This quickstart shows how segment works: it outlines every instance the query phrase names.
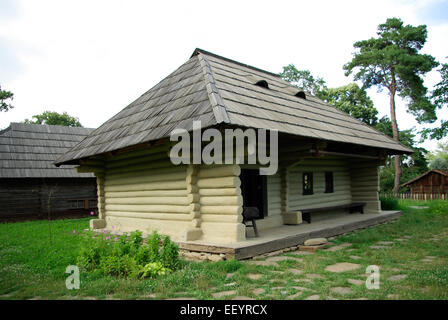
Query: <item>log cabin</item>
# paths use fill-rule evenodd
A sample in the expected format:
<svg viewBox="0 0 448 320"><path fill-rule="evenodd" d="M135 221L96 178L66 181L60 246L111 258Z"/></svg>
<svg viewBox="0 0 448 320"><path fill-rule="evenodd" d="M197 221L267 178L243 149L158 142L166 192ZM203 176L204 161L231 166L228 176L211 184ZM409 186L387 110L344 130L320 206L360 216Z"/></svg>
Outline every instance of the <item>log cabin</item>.
<svg viewBox="0 0 448 320"><path fill-rule="evenodd" d="M50 214L52 219L66 214L89 212L96 209L96 179L92 173L77 173L72 166L57 168L53 165L53 161L87 136L94 129L20 123L11 123L9 127L0 132L0 220L14 220L26 218L46 218Z"/></svg>
<svg viewBox="0 0 448 320"><path fill-rule="evenodd" d="M321 215L331 216L343 212L361 211L365 213L380 213L378 166L383 165L386 155L412 153L410 149L338 109L284 81L277 75L197 48L189 60L164 79L94 131L85 139L55 161L56 165L77 165L78 172L93 172L97 178L99 219L91 220L91 228L127 232L139 229L147 234L155 230L172 237L176 241L198 241L219 244L237 243L247 239L243 215L245 208L257 207L258 215L255 219L261 238L264 230L281 226L308 223ZM278 168L274 174L264 175L259 174L260 163L190 164L174 165L169 155L173 144L169 135L177 128L192 133L195 120L200 122L203 129L214 128L221 132L228 129L261 129L277 132Z"/></svg>
<svg viewBox="0 0 448 320"><path fill-rule="evenodd" d="M403 184L402 187L410 187L410 194L425 194L429 195L442 194L448 194L448 170L442 170L432 169L413 179Z"/></svg>

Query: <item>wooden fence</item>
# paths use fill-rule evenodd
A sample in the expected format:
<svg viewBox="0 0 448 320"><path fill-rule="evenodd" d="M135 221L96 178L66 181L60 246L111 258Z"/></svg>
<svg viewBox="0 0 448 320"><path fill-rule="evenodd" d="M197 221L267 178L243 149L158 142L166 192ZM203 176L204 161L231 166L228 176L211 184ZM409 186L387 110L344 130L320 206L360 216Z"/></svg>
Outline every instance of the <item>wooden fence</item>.
<svg viewBox="0 0 448 320"><path fill-rule="evenodd" d="M407 199L416 200L423 200L421 201L434 200L436 199L441 200L448 200L448 195L447 193L441 194L442 193L428 194L421 194L401 193L380 193L380 197L387 198Z"/></svg>

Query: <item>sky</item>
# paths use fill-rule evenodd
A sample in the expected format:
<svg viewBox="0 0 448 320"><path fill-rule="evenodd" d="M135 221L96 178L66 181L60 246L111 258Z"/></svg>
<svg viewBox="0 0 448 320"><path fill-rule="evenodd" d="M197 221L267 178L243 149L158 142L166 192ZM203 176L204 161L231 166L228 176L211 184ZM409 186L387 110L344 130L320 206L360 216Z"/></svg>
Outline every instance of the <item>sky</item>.
<svg viewBox="0 0 448 320"><path fill-rule="evenodd" d="M354 42L376 36L377 26L391 17L400 17L406 25L427 25L428 38L422 53L432 54L439 62L448 62L448 0L303 1L271 1L257 0L195 1L75 0L0 0L0 84L2 89L14 92L13 109L0 113L0 128L5 128L12 122L21 122L47 110L67 113L78 118L83 126L96 128L113 116L188 60L195 48L200 48L234 60L276 73L281 72L284 65L293 64L299 69L308 69L315 75L325 79L329 87L338 87L352 82L354 78L344 76L343 65L351 60ZM405 101L397 100L397 117L400 129L422 128L406 110ZM369 89L368 92L381 116L389 114L389 101L386 90L378 94L377 89ZM430 90L440 79L438 73L434 71L425 76L425 84ZM430 150L436 149L437 141L428 141L421 145ZM448 120L448 113L446 109L438 116Z"/></svg>

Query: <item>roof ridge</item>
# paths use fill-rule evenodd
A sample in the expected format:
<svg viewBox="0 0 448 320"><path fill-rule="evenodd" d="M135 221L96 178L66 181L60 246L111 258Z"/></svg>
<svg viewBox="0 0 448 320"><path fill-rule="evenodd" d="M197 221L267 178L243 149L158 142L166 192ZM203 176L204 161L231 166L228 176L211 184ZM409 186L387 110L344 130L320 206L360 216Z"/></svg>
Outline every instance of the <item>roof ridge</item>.
<svg viewBox="0 0 448 320"><path fill-rule="evenodd" d="M212 69L206 57L199 51L198 57L203 73L207 91L210 102L211 103L214 116L217 123L231 123L228 115L227 110L216 86L215 80Z"/></svg>
<svg viewBox="0 0 448 320"><path fill-rule="evenodd" d="M268 71L249 65L241 62L224 57L208 51L198 48L196 48L191 56L192 57L200 54L212 56L223 60L237 64L260 72L266 73L270 75L275 77L280 78L278 74Z"/></svg>

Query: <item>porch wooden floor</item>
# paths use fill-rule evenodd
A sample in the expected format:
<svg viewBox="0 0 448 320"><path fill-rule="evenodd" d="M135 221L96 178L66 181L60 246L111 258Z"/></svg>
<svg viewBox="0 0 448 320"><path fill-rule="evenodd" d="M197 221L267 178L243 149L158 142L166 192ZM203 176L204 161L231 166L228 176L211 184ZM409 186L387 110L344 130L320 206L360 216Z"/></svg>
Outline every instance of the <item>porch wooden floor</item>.
<svg viewBox="0 0 448 320"><path fill-rule="evenodd" d="M254 256L302 244L308 239L322 237L330 237L346 233L351 231L368 227L396 219L401 215L401 211L383 211L378 214L362 214L356 213L343 215L332 218L319 221L313 221L310 225L306 222L299 225L285 225L269 229L260 230L258 238L251 237L239 242L226 244L201 241L179 242L179 248L193 251L213 253L223 253L229 256L233 256L238 260L250 258ZM252 235L252 228L250 228L249 235Z"/></svg>

